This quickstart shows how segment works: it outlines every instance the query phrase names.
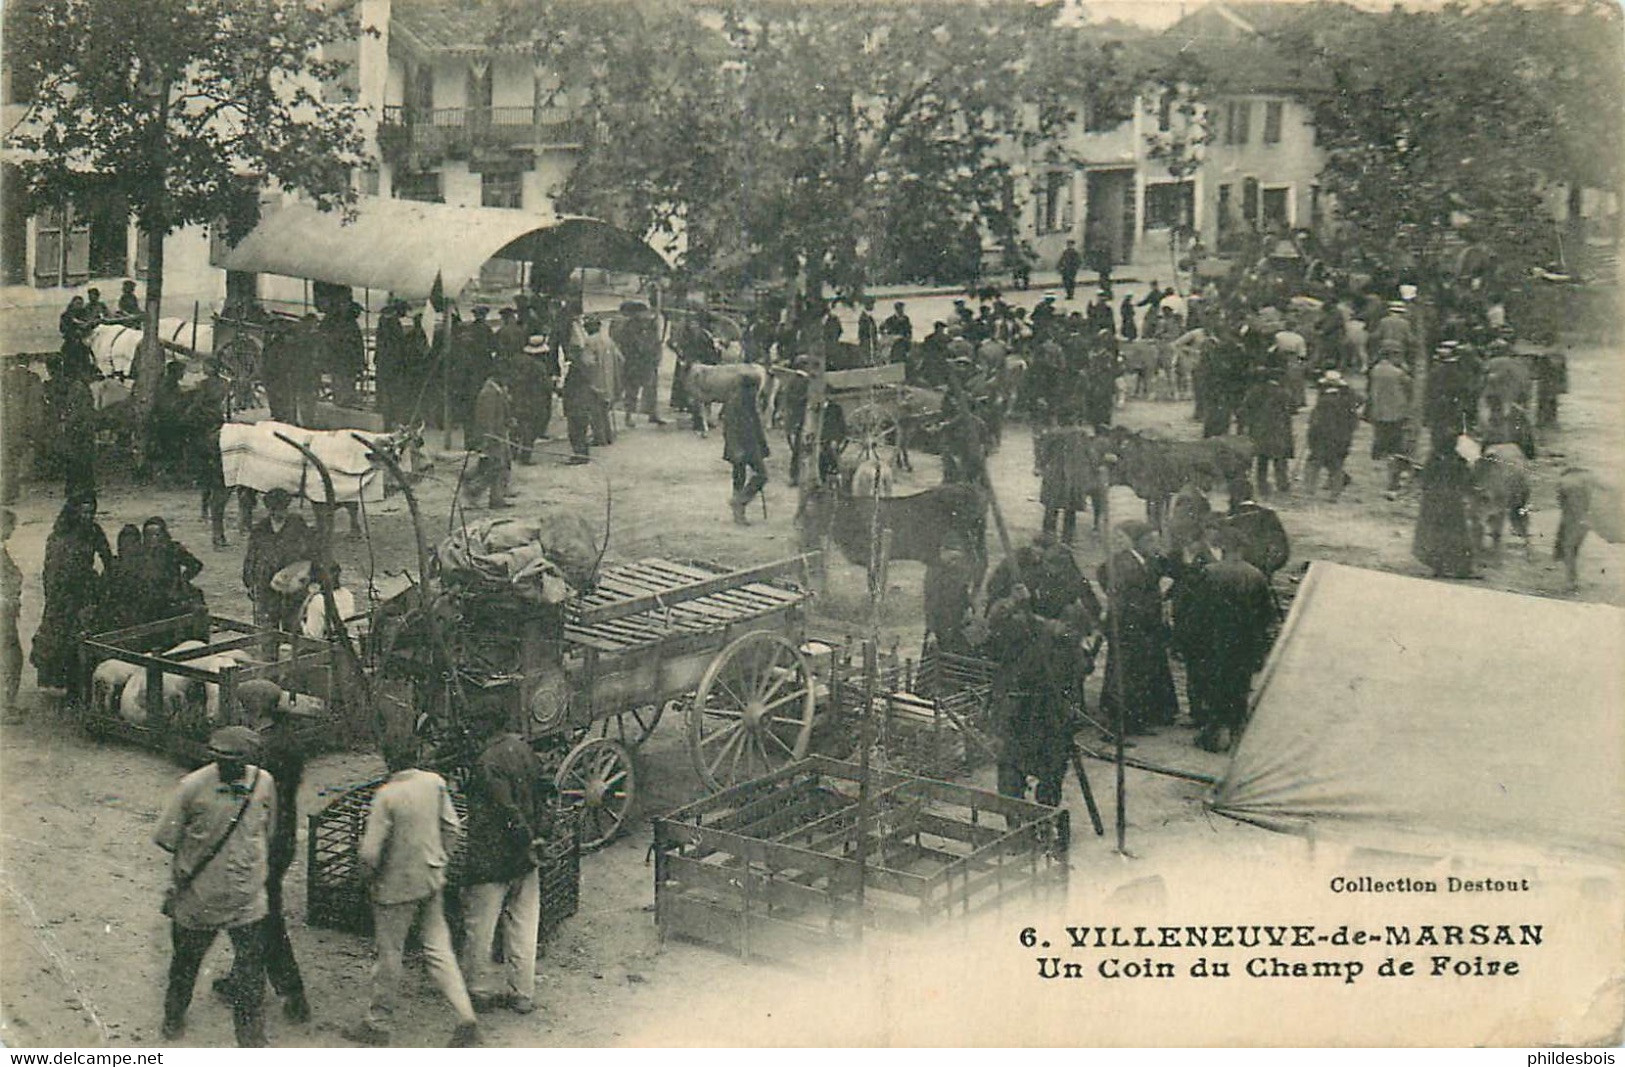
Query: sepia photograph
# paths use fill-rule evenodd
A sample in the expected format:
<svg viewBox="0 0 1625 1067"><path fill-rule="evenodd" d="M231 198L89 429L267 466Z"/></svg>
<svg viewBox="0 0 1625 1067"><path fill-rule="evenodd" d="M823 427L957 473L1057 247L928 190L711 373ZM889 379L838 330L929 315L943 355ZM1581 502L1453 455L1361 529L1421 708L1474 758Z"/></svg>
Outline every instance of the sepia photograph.
<svg viewBox="0 0 1625 1067"><path fill-rule="evenodd" d="M1617 1049L1625 1040L1625 350L1619 269L1625 190L1625 9L1603 0L5 0L0 27L0 1045L10 1050L947 1047L1524 1049Z"/></svg>

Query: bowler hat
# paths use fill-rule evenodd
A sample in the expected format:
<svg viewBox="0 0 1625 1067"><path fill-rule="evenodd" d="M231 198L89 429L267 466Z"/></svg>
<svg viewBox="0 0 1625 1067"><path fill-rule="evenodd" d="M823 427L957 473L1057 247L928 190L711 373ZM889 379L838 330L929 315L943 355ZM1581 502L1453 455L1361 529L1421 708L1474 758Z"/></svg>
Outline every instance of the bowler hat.
<svg viewBox="0 0 1625 1067"><path fill-rule="evenodd" d="M540 355L547 353L547 340L545 335L531 335L528 340L523 352L532 355Z"/></svg>

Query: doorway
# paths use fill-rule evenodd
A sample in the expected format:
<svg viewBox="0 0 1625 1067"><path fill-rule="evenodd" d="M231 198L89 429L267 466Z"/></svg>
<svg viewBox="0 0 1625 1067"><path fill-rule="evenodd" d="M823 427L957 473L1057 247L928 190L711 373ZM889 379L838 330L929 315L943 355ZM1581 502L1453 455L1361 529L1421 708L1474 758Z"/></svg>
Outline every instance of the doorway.
<svg viewBox="0 0 1625 1067"><path fill-rule="evenodd" d="M1087 173L1086 223L1084 238L1084 250L1086 258L1105 253L1113 264L1126 263L1132 254L1134 217L1133 170L1126 169L1092 170Z"/></svg>

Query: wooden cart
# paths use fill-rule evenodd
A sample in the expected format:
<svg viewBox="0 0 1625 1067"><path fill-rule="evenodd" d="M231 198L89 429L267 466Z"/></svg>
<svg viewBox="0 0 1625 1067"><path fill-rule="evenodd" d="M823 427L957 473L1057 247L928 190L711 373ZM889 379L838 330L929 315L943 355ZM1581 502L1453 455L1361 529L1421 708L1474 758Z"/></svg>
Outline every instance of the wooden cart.
<svg viewBox="0 0 1625 1067"><path fill-rule="evenodd" d="M287 692L297 708L303 700L303 723L313 742L332 744L344 735L333 647L327 642L207 614L177 616L86 638L83 643L84 699L80 712L86 730L96 736L115 736L192 763L205 761L207 736L214 727L235 722L237 686L254 679L269 679ZM99 706L91 683L97 666L110 659L145 670L145 722L127 722L113 705ZM200 714L176 714L165 704L163 679L166 675L217 688L217 717L213 721ZM255 661L237 666L199 667L195 663L234 650L246 650ZM201 646L180 652L150 651L169 648L204 632L208 637Z"/></svg>
<svg viewBox="0 0 1625 1067"><path fill-rule="evenodd" d="M546 607L523 613L510 604L482 604L478 595L462 599L460 644L448 652L457 666L458 697L452 698L440 683L434 655L420 643L393 650L386 671L412 679L431 718L454 724L465 710L493 700L554 765L562 797L581 807L583 848L600 847L622 832L635 806L637 777L631 752L649 736L668 709L681 704L692 762L705 786L717 790L768 772L807 755L821 692L804 646L807 572L817 557L797 556L770 564L735 570L699 562L649 559L603 568L593 591L569 603L560 621Z"/></svg>

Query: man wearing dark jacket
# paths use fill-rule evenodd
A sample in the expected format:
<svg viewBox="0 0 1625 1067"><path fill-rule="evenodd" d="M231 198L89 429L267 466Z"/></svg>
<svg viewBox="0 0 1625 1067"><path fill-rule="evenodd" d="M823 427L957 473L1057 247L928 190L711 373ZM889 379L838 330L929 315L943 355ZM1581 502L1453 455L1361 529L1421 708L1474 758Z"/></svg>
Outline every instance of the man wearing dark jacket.
<svg viewBox="0 0 1625 1067"><path fill-rule="evenodd" d="M1320 470L1326 470L1331 501L1338 499L1346 481L1343 469L1359 419L1358 400L1338 371L1331 370L1322 375L1315 407L1311 413L1308 430L1308 454L1304 475L1306 492L1313 494L1316 490Z"/></svg>
<svg viewBox="0 0 1625 1067"><path fill-rule="evenodd" d="M1289 462L1295 453L1292 423L1292 415L1296 405L1294 397L1282 382L1281 371L1270 369L1264 378L1249 388L1242 405L1244 428L1254 444L1257 486L1261 498L1269 495L1269 469L1273 464L1277 489L1284 494L1291 490Z"/></svg>
<svg viewBox="0 0 1625 1067"><path fill-rule="evenodd" d="M462 968L476 1010L506 1007L520 1015L533 1012L540 896L535 842L545 835L554 791L552 780L528 744L498 721L475 766L468 787L467 885L461 891L466 916ZM501 933L503 977L501 990L494 988L491 959L494 939Z"/></svg>
<svg viewBox="0 0 1625 1067"><path fill-rule="evenodd" d="M1077 277L1082 264L1082 258L1074 240L1068 240L1065 248L1058 259L1057 268L1065 293L1065 299L1069 301L1074 299Z"/></svg>
<svg viewBox="0 0 1625 1067"><path fill-rule="evenodd" d="M264 499L269 514L253 526L246 548L242 571L243 582L253 603L253 622L257 626L291 631L294 627L293 616L302 601L303 594L284 594L272 588L272 578L282 569L290 564L311 558L315 535L300 516L288 514L292 496L285 490L277 488L266 492Z"/></svg>
<svg viewBox="0 0 1625 1067"><path fill-rule="evenodd" d="M1186 661L1193 703L1189 713L1201 729L1195 743L1209 751L1222 751L1233 745L1245 723L1251 679L1262 665L1269 648L1269 630L1276 614L1268 580L1257 568L1224 550L1229 538L1225 530L1214 531L1223 557L1204 566L1193 567L1182 577L1176 603L1175 640ZM1220 738L1224 732L1230 734L1221 747Z"/></svg>
<svg viewBox="0 0 1625 1067"><path fill-rule="evenodd" d="M1001 795L1024 798L1029 776L1037 780L1035 798L1040 804L1057 805L1061 803L1062 784L1072 737L1076 727L1085 670L1081 642L1094 627L1086 608L1076 598L1053 617L1045 614L1026 585L1018 581L1010 586L1007 593L990 603L986 618L986 653L1000 665L994 681L995 728L999 739L998 788Z"/></svg>
<svg viewBox="0 0 1625 1067"><path fill-rule="evenodd" d="M1150 734L1153 726L1173 724L1179 708L1168 660L1169 637L1159 585L1167 567L1159 553L1156 532L1146 523L1131 519L1118 527L1130 546L1117 552L1099 570L1098 577L1109 598L1106 631L1109 643L1100 707L1109 725L1121 720L1128 734Z"/></svg>

